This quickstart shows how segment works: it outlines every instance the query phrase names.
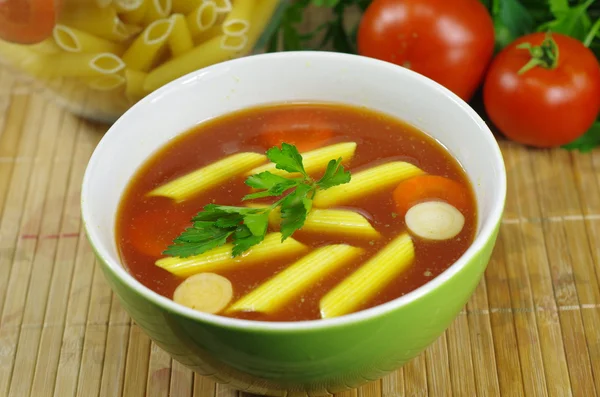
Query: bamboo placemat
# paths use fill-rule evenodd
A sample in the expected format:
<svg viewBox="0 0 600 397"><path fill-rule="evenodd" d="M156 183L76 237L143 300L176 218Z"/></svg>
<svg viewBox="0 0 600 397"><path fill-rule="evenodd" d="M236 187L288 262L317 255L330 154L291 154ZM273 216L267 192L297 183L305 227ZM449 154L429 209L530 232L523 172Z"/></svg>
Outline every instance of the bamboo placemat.
<svg viewBox="0 0 600 397"><path fill-rule="evenodd" d="M191 373L154 345L128 317L108 288L82 231L79 208L80 184L87 161L106 128L76 118L48 98L0 68L0 396L15 397L125 396L220 397L248 396ZM600 396L600 149L586 155L559 150L530 150L504 140L501 144L508 171L509 191L506 211L495 253L485 276L467 306L444 335L423 354L386 378L338 396L389 397L418 396Z"/></svg>

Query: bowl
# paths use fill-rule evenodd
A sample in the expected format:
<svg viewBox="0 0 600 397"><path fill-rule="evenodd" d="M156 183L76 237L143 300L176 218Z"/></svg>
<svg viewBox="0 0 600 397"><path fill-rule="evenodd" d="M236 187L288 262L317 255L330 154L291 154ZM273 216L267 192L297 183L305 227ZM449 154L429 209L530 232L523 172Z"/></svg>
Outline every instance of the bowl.
<svg viewBox="0 0 600 397"><path fill-rule="evenodd" d="M108 282L123 306L135 321L156 343L176 360L198 373L247 392L270 395L317 395L341 391L381 377L398 368L422 352L443 333L467 302L484 273L496 240L506 195L506 173L500 150L491 132L479 116L461 99L437 83L410 70L381 61L355 55L321 52L285 52L250 56L226 62L197 71L170 83L146 97L124 114L108 131L95 149L85 173L82 190L82 214L86 232ZM475 189L479 215L476 238L468 250L443 273L418 289L390 302L356 313L332 319L297 322L264 322L234 319L198 312L179 305L143 286L122 267L115 242L115 217L121 196L131 177L145 160L174 137L201 122L237 110L261 104L308 100L364 106L402 119L438 140L461 162Z"/></svg>

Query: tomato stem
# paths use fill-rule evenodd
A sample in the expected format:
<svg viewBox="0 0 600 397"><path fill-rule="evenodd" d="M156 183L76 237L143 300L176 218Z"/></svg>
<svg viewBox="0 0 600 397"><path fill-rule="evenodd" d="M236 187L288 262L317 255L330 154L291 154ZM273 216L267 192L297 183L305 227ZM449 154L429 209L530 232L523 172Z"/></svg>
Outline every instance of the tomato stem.
<svg viewBox="0 0 600 397"><path fill-rule="evenodd" d="M529 51L531 58L517 73L520 75L538 66L547 69L552 69L557 68L559 56L559 50L557 45L551 36L549 31L542 43L538 46L532 46L531 43L522 43L517 46L518 49L525 49Z"/></svg>

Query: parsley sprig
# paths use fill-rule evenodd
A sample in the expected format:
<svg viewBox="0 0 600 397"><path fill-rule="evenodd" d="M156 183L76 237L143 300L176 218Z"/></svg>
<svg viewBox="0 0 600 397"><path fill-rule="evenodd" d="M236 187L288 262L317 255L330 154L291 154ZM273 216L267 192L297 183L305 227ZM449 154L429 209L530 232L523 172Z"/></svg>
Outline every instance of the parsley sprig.
<svg viewBox="0 0 600 397"><path fill-rule="evenodd" d="M242 201L283 196L266 207L258 208L216 205L208 204L192 220L193 224L178 236L163 254L182 258L200 254L229 242L233 243L232 254L235 258L262 241L267 233L269 216L272 211L279 208L281 213L280 231L282 235L282 242L303 226L307 215L312 206L312 201L317 191L350 182L351 177L350 172L345 170L341 164L342 158L334 159L329 162L323 176L317 180L313 179L305 170L302 157L295 146L283 142L281 148L273 147L266 152L267 158L275 164L276 168L290 173L290 177L281 176L267 171L252 175L246 179L245 184L257 190L243 197Z"/></svg>

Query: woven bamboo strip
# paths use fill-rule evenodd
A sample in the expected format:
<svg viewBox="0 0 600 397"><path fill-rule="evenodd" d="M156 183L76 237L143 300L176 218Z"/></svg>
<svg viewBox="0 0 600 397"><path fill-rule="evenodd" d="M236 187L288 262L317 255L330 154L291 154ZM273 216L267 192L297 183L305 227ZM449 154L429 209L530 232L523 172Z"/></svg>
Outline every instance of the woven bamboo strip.
<svg viewBox="0 0 600 397"><path fill-rule="evenodd" d="M100 397L117 397L122 396L123 384L124 384L125 366L130 329L130 318L120 304L117 297L113 294L112 298L111 309L108 332L106 342L106 347L104 364L102 372L102 379L100 389Z"/></svg>
<svg viewBox="0 0 600 397"><path fill-rule="evenodd" d="M542 224L553 281L556 302L559 308L564 307L573 308L573 310L559 310L559 317L562 328L567 360L573 393L577 395L594 395L595 391L588 348L579 303L569 251L565 238L566 238L563 222L550 222L544 221ZM575 211L574 203L568 203L564 194L561 173L565 173L569 168L568 154L561 154L547 151L531 157L533 166L538 176L535 181L543 217L548 217L566 213L570 215Z"/></svg>
<svg viewBox="0 0 600 397"><path fill-rule="evenodd" d="M426 359L425 354L421 354L404 366L404 380L405 396L424 397L428 396L428 390L426 366Z"/></svg>
<svg viewBox="0 0 600 397"><path fill-rule="evenodd" d="M15 359L14 374L10 387L9 396L24 396L29 395L36 363L31 358L37 356L42 327L37 326L43 324L53 270L57 266L55 258L62 215L71 164L73 146L77 134L76 130L63 128L63 111L55 105L50 103L47 108L43 123L44 129L49 131L51 141L58 142L55 155L48 159L48 163L38 161L34 172L39 172L43 169L49 170L49 183L44 201L39 209L41 213L41 225L38 236L30 236L37 241L28 288L23 288L25 305L21 331L19 337Z"/></svg>
<svg viewBox="0 0 600 397"><path fill-rule="evenodd" d="M357 389L357 393L358 397L377 397L381 396L382 391L381 388L381 381L379 380L375 380L377 381L372 381L362 386Z"/></svg>
<svg viewBox="0 0 600 397"><path fill-rule="evenodd" d="M215 395L217 397L238 397L238 391L225 384L216 384Z"/></svg>
<svg viewBox="0 0 600 397"><path fill-rule="evenodd" d="M214 396L216 391L216 387L215 383L211 379L195 374L194 373L193 386L193 397L197 397Z"/></svg>
<svg viewBox="0 0 600 397"><path fill-rule="evenodd" d="M381 381L381 388L382 396L391 397L405 397L404 386L404 372L403 368L398 369L400 370L395 371L384 377Z"/></svg>
<svg viewBox="0 0 600 397"><path fill-rule="evenodd" d="M32 170L30 166L21 168L15 167L12 177L10 197L7 198L3 217L3 221L10 221L11 215L22 212L22 217L8 231L2 242L11 242L17 247L14 251L10 248L0 256L0 272L4 275L0 291L2 312L0 323L0 395L7 396L13 370L16 346L23 317L24 304L37 240L19 238L23 235L36 235L39 230L42 215L41 211L49 178L48 172L54 150L55 145L37 145L41 134L46 140L51 139L51 135L45 135L44 130L40 128L44 119L45 102L36 96L32 100L28 109L23 131L25 142L35 148L35 154L25 151L29 155L38 159L43 168ZM17 198L12 193L13 183L21 184L26 191L22 191Z"/></svg>
<svg viewBox="0 0 600 397"><path fill-rule="evenodd" d="M82 171L91 151L91 145L81 145L83 136L79 121L68 113L64 113L62 128L66 130L72 130L77 132L77 139L71 153L65 155L73 159L69 177L69 184L64 199L64 210L58 235L58 243L53 272L50 284L50 289L47 300L47 307L43 323L48 325L42 328L36 363L36 368L32 385L31 394L37 396L52 395L57 373L58 362L66 316L65 308L68 304L69 290L79 241L78 237L80 226L80 212L77 200L79 196L82 175Z"/></svg>
<svg viewBox="0 0 600 397"><path fill-rule="evenodd" d="M455 397L462 396L476 396L477 394L474 377L474 373L471 346L471 338L467 316L460 314L446 332L448 350L449 368L453 394Z"/></svg>
<svg viewBox="0 0 600 397"><path fill-rule="evenodd" d="M525 221L516 225L515 229L518 233L522 248L524 252L523 257L522 268L527 269L531 286L531 293L534 304L542 355L547 383L548 396L571 396L571 388L561 327L559 322L551 277L550 267L546 251L545 241L541 223L534 223ZM517 202L520 217L532 219L542 217L535 187L532 183L535 179L535 174L529 158L530 154L523 147L514 145L507 158L511 165L509 169L510 180L516 182L513 196L517 197Z"/></svg>
<svg viewBox="0 0 600 397"><path fill-rule="evenodd" d="M186 367L174 360L173 361L172 369L171 371L170 396L192 397L193 389L193 373Z"/></svg>
<svg viewBox="0 0 600 397"><path fill-rule="evenodd" d="M130 397L141 397L145 396L148 373L151 343L149 337L134 323L131 327L127 352L123 396Z"/></svg>
<svg viewBox="0 0 600 397"><path fill-rule="evenodd" d="M450 376L448 352L446 334L442 334L425 352L426 356L427 376L429 395L452 396L452 385Z"/></svg>
<svg viewBox="0 0 600 397"><path fill-rule="evenodd" d="M170 356L156 345L157 344L152 343L150 351L150 357L146 393L147 397L165 397L169 396L169 392L171 373L171 360Z"/></svg>

